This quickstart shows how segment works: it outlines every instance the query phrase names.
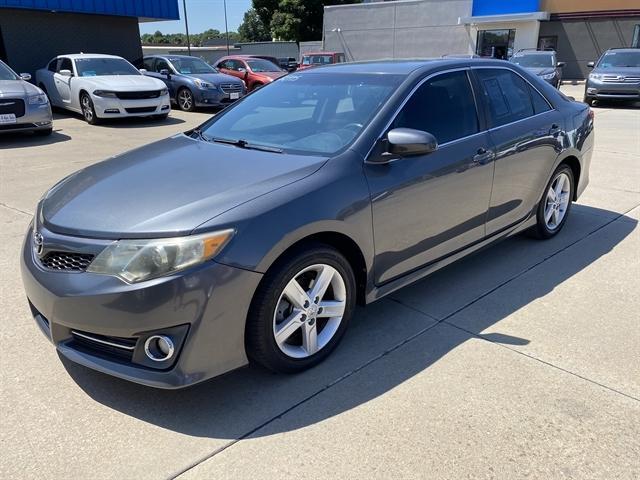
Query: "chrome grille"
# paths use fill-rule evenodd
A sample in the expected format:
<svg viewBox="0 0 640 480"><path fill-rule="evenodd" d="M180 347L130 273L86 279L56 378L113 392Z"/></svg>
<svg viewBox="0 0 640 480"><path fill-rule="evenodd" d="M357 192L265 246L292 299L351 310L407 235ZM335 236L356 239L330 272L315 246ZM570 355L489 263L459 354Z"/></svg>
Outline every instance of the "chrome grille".
<svg viewBox="0 0 640 480"><path fill-rule="evenodd" d="M619 75L603 75L603 83L640 83L640 76L634 75L635 76Z"/></svg>
<svg viewBox="0 0 640 480"><path fill-rule="evenodd" d="M87 268L93 259L95 255L57 251L47 253L44 257L39 260L42 266L50 270L61 271L84 272Z"/></svg>
<svg viewBox="0 0 640 480"><path fill-rule="evenodd" d="M222 83L224 84L220 84L220 88L221 88L223 92L228 93L237 92L241 92L243 87L239 84L235 83Z"/></svg>

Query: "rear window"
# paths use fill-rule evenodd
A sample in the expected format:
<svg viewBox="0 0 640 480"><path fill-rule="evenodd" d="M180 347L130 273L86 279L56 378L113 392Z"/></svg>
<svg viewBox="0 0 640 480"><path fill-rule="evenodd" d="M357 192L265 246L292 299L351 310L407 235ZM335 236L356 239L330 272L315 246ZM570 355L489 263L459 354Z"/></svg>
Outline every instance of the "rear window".
<svg viewBox="0 0 640 480"><path fill-rule="evenodd" d="M530 88L527 82L510 70L500 69L477 69L476 72L484 91L483 97L490 113L491 126L496 127L527 118L534 115L534 107L531 99Z"/></svg>

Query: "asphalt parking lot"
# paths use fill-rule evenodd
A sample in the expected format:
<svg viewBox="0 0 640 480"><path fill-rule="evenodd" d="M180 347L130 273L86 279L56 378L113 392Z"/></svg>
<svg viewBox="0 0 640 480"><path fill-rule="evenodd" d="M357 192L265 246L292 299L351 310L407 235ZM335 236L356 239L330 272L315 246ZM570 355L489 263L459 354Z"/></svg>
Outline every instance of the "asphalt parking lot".
<svg viewBox="0 0 640 480"><path fill-rule="evenodd" d="M207 114L174 112L165 122L138 120L91 127L77 117L57 113L52 137L13 136L0 139L1 328L0 333L0 478L83 478L154 479L165 478L544 478L640 478L640 107L604 106L596 108L596 145L591 167L591 185L573 209L563 232L546 243L519 236L443 270L368 307L360 308L341 346L324 364L298 376L274 375L256 367L246 368L183 391L159 391L122 381L61 360L32 320L22 289L18 259L22 239L37 201L47 188L67 174L115 154L185 130L202 122ZM565 86L564 92L581 99L582 86Z"/></svg>

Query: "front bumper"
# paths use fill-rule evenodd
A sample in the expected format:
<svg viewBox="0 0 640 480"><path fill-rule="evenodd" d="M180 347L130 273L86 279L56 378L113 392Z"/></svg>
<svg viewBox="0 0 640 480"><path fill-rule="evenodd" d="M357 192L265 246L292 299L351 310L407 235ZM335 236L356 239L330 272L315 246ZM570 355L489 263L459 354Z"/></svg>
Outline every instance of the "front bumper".
<svg viewBox="0 0 640 480"><path fill-rule="evenodd" d="M196 107L218 107L232 104L244 96L244 90L239 92L239 97L236 99L231 99L231 94L223 92L217 89L198 89L194 91L194 99Z"/></svg>
<svg viewBox="0 0 640 480"><path fill-rule="evenodd" d="M212 261L175 275L130 285L114 277L98 274L46 270L37 259L33 247L31 226L24 240L21 258L22 279L33 315L38 325L62 355L72 361L111 375L153 387L172 389L184 387L230 371L247 363L244 345L244 327L250 301L262 275L257 273L226 266ZM41 227L40 231L47 244L58 250L80 252L97 252L108 242L87 240L56 234ZM144 354L144 341L152 334L172 335L177 350L169 362L157 364L148 361ZM86 342L78 334L133 346L128 357L122 351Z"/></svg>
<svg viewBox="0 0 640 480"><path fill-rule="evenodd" d="M627 100L632 101L640 100L640 82L635 83L625 82L605 82L590 78L586 80L585 91L585 97L593 99Z"/></svg>
<svg viewBox="0 0 640 480"><path fill-rule="evenodd" d="M168 114L170 111L170 97L168 94L160 96L156 98L132 100L124 100L116 98L106 97L102 97L91 94L91 96L96 114L100 118L142 117L147 116Z"/></svg>
<svg viewBox="0 0 640 480"><path fill-rule="evenodd" d="M53 124L52 113L50 105L48 102L42 105L34 105L28 104L27 99L25 99L25 114L16 118L16 123L10 124L0 124L0 134L5 133L21 131L27 131L46 130L51 129Z"/></svg>

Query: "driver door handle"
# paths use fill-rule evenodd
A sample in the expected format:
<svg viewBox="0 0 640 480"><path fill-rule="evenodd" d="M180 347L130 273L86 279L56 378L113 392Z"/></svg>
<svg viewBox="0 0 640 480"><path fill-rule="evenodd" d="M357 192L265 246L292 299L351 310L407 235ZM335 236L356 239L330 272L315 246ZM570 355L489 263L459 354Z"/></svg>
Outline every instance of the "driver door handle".
<svg viewBox="0 0 640 480"><path fill-rule="evenodd" d="M495 155L494 155L493 151L486 149L482 147L477 150L477 151L473 158L473 162L480 165L485 165L492 161Z"/></svg>

